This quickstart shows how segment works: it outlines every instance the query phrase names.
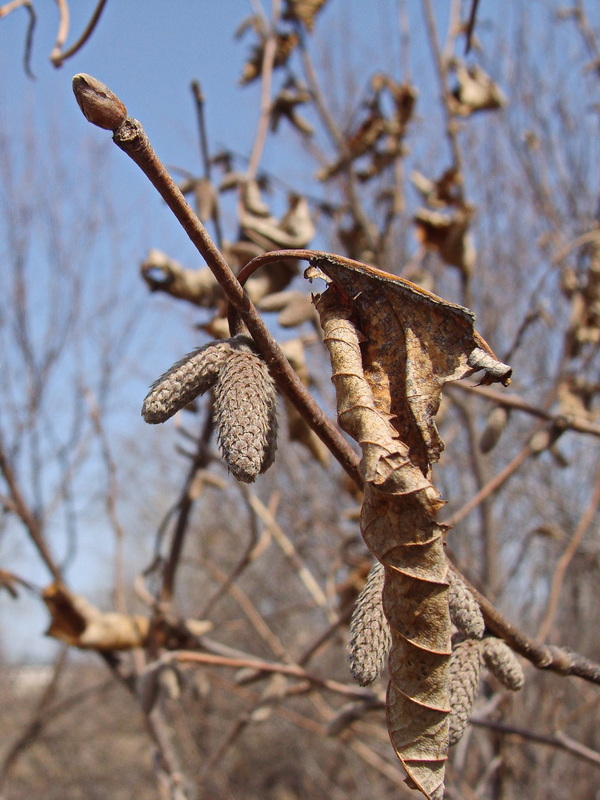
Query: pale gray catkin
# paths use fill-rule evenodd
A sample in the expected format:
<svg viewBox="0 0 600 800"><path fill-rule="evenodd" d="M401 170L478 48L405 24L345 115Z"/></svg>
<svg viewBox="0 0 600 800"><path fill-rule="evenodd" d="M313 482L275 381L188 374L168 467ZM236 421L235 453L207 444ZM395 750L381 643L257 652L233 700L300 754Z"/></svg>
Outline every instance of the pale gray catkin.
<svg viewBox="0 0 600 800"><path fill-rule="evenodd" d="M152 385L143 403L142 416L147 423L154 424L164 422L214 385L217 379L220 368L232 350L231 339L209 343L191 352L178 361Z"/></svg>
<svg viewBox="0 0 600 800"><path fill-rule="evenodd" d="M254 481L258 474L265 472L274 460L277 443L276 388L265 363L252 346L252 340L245 336L237 336L230 340L230 351L227 358L220 367L214 390L215 396L214 415L221 452L232 474L239 480L246 483Z"/></svg>
<svg viewBox="0 0 600 800"><path fill-rule="evenodd" d="M382 596L385 574L383 565L377 561L370 570L366 582L357 599L350 625L350 638L348 646L350 671L359 684L364 686L373 682L381 672L391 647L391 635L389 625L383 611Z"/></svg>
<svg viewBox="0 0 600 800"><path fill-rule="evenodd" d="M483 659L488 670L494 674L503 685L513 691L517 691L521 689L524 683L524 675L522 667L515 654L505 642L492 636L483 640Z"/></svg>
<svg viewBox="0 0 600 800"><path fill-rule="evenodd" d="M449 683L450 705L449 730L449 746L456 744L463 736L478 688L481 663L481 641L476 639L467 639L454 647L449 661Z"/></svg>
<svg viewBox="0 0 600 800"><path fill-rule="evenodd" d="M450 569L448 573L449 587L449 607L451 619L456 628L467 637L481 639L485 630L485 623L478 602L460 578Z"/></svg>

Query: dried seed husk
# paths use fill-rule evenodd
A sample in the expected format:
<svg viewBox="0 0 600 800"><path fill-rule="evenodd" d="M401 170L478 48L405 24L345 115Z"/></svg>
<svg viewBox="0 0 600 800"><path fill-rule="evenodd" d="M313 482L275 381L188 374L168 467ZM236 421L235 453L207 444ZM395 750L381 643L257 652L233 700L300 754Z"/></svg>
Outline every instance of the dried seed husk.
<svg viewBox="0 0 600 800"><path fill-rule="evenodd" d="M349 667L354 677L361 686L369 685L377 678L385 665L391 645L391 636L389 624L383 612L382 595L385 576L383 565L377 561L370 570L366 582L358 596L350 624L349 659Z"/></svg>
<svg viewBox="0 0 600 800"><path fill-rule="evenodd" d="M214 385L217 379L220 367L225 363L231 351L231 339L218 342L212 342L191 352L177 362L153 384L144 401L142 409L142 416L147 423L155 424L164 422Z"/></svg>
<svg viewBox="0 0 600 800"><path fill-rule="evenodd" d="M450 699L449 746L456 744L463 736L478 688L481 663L481 641L468 639L456 645L451 655L449 667Z"/></svg>
<svg viewBox="0 0 600 800"><path fill-rule="evenodd" d="M475 598L460 578L450 570L447 576L450 582L449 593L449 604L451 620L458 630L469 638L482 639L485 629L485 624L480 607Z"/></svg>
<svg viewBox="0 0 600 800"><path fill-rule="evenodd" d="M483 640L483 658L487 669L495 675L502 684L512 691L517 691L521 689L524 683L524 675L522 667L515 654L505 642L492 636Z"/></svg>
<svg viewBox="0 0 600 800"><path fill-rule="evenodd" d="M507 424L509 417L509 413L505 407L501 406L496 406L490 413L487 418L486 425L480 437L479 448L482 453L488 453L496 446Z"/></svg>
<svg viewBox="0 0 600 800"><path fill-rule="evenodd" d="M230 351L226 360L221 366L215 386L215 396L214 415L222 454L232 474L240 481L248 483L254 481L258 474L265 472L274 460L277 443L276 388L265 363L253 347L252 340L244 335L230 339Z"/></svg>

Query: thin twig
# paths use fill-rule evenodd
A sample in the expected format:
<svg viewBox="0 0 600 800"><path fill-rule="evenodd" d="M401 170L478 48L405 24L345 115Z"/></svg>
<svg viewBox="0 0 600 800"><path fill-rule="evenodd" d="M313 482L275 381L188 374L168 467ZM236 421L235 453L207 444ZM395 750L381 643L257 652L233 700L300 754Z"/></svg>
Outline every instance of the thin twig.
<svg viewBox="0 0 600 800"><path fill-rule="evenodd" d="M551 671L561 675L569 675L576 676L595 684L600 685L600 665L581 655L563 648L536 642L511 624L493 605L484 595L480 593L456 567L449 562L450 567L468 587L480 605L488 630L496 636L502 639L516 652L528 660L538 669Z"/></svg>
<svg viewBox="0 0 600 800"><path fill-rule="evenodd" d="M250 657L243 659L230 658L206 653L200 653L184 651L171 651L160 659L161 663L196 663L240 669L245 668L260 671L280 674L308 681L313 684L329 691L350 697L372 699L374 695L371 691L318 676L304 669L298 665L276 663Z"/></svg>
<svg viewBox="0 0 600 800"><path fill-rule="evenodd" d="M513 735L522 739L564 750L581 759L600 768L600 753L574 741L561 732L550 735L538 734L532 731L493 720L470 718L469 721L472 725L489 729L507 735Z"/></svg>
<svg viewBox="0 0 600 800"><path fill-rule="evenodd" d="M68 18L67 21L67 29L61 42L58 36L57 41L51 54L50 59L54 66L58 67L62 66L65 61L79 51L86 43L93 33L100 18L106 4L107 0L99 0L97 5L87 25L81 35L73 45L63 52L62 47L66 40L68 32Z"/></svg>
<svg viewBox="0 0 600 800"><path fill-rule="evenodd" d="M582 540L589 528L597 512L600 501L600 463L596 471L596 477L593 491L589 501L581 516L573 535L556 565L552 579L546 613L538 630L537 639L542 640L547 637L556 613L560 597L561 590L566 572Z"/></svg>
<svg viewBox="0 0 600 800"><path fill-rule="evenodd" d="M246 176L249 181L254 180L257 174L268 131L272 104L271 97L271 86L277 47L277 40L276 27L279 16L279 0L273 0L273 10L272 19L264 46L261 73L260 115L254 143L247 169Z"/></svg>

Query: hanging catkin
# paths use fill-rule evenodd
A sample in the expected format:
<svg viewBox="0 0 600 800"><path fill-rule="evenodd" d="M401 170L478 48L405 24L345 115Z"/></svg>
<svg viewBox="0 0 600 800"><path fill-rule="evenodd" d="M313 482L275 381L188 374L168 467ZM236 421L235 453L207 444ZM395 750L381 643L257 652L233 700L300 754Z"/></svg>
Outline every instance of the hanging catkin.
<svg viewBox="0 0 600 800"><path fill-rule="evenodd" d="M383 566L378 560L371 568L365 584L357 599L350 625L349 656L349 667L354 677L360 685L364 686L373 682L383 669L391 646L391 637L389 624L383 612L382 595L385 575Z"/></svg>

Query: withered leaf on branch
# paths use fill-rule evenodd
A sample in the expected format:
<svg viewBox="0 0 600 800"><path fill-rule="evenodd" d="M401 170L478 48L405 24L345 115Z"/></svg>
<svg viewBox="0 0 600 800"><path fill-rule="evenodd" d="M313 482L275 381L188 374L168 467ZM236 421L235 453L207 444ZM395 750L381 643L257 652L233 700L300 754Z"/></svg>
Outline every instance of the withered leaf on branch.
<svg viewBox="0 0 600 800"><path fill-rule="evenodd" d="M330 285L316 301L332 366L340 426L359 443L362 451L361 469L365 483L360 529L367 546L384 566L383 609L391 630L387 703L388 727L393 746L407 773L409 784L432 800L442 798L449 737L451 628L446 560L443 548L446 530L435 518L443 503L430 479L432 462L438 459L443 446L433 418L439 406L442 385L484 368L487 380L509 381L511 369L500 363L473 327L474 317L471 312L374 268L334 256L315 256L306 276L326 278Z"/></svg>
<svg viewBox="0 0 600 800"><path fill-rule="evenodd" d="M500 88L480 66L474 65L467 66L461 62L454 60L451 65L455 71L457 84L451 96L451 110L457 115L467 117L474 113L489 110L496 110L506 105L506 97Z"/></svg>
<svg viewBox="0 0 600 800"><path fill-rule="evenodd" d="M70 592L62 585L54 583L44 590L43 599L51 615L51 622L47 635L79 648L105 651L129 649L143 646L149 630L149 619L139 616L131 616L115 612L102 612L90 603L86 598Z"/></svg>
<svg viewBox="0 0 600 800"><path fill-rule="evenodd" d="M296 21L304 24L308 31L313 31L314 21L316 16L326 4L327 0L286 0L286 5L283 18L287 20Z"/></svg>
<svg viewBox="0 0 600 800"><path fill-rule="evenodd" d="M261 73L266 41L264 37L259 43L253 46L251 54L243 69L239 82L241 85L245 85L257 79ZM285 65L293 51L297 46L299 42L299 36L294 32L278 32L276 39L276 50L274 64L274 68L279 68Z"/></svg>
<svg viewBox="0 0 600 800"><path fill-rule="evenodd" d="M475 249L469 229L473 213L473 209L468 206L447 211L436 211L425 208L420 208L415 212L414 221L419 241L429 250L436 251L447 264L458 267L465 276L470 276L475 260Z"/></svg>

